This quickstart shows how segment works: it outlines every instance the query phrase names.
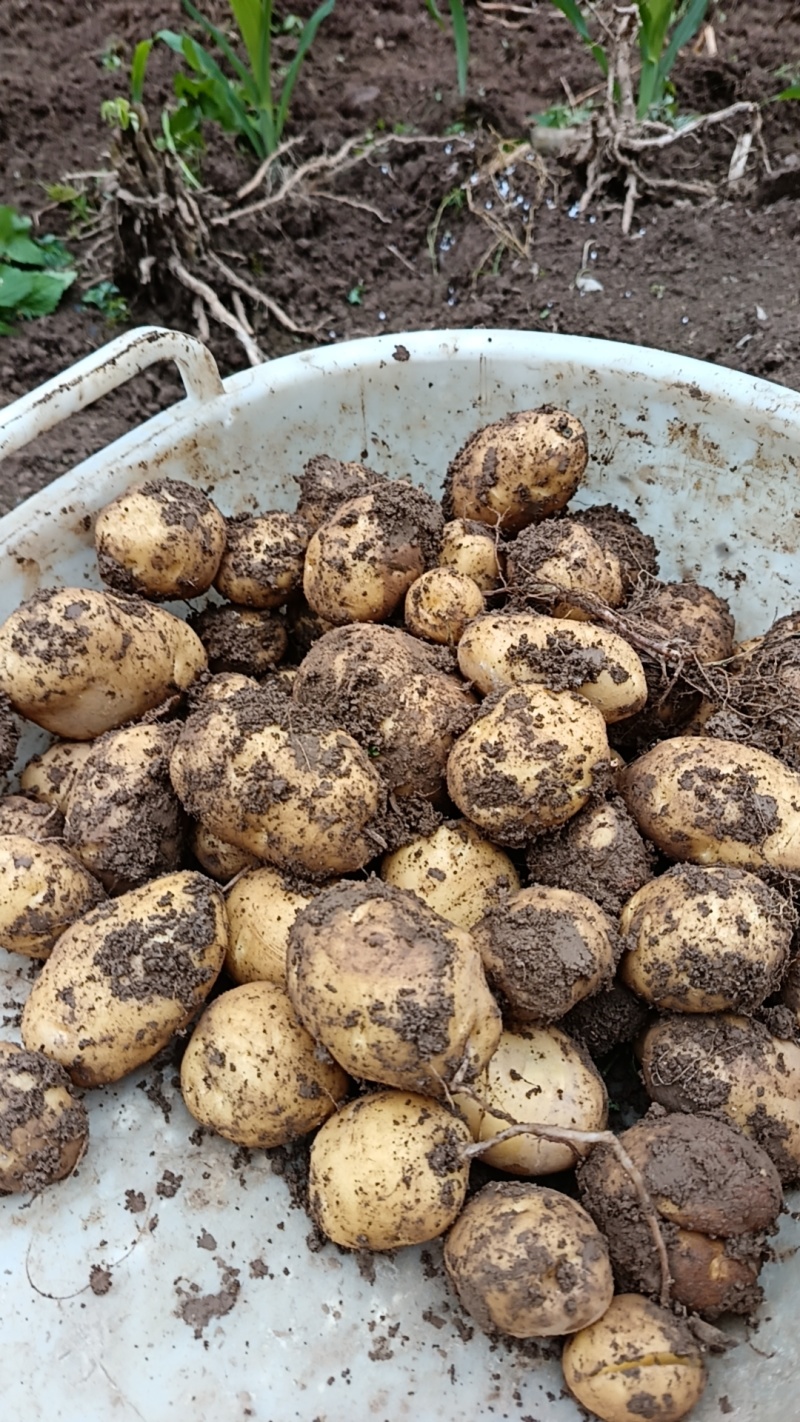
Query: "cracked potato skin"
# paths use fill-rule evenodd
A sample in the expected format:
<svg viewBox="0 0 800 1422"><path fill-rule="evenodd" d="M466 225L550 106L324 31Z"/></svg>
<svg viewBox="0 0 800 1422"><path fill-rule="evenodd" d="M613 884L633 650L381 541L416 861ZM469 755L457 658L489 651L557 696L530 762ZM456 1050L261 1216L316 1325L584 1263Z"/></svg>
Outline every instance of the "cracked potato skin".
<svg viewBox="0 0 800 1422"><path fill-rule="evenodd" d="M581 422L568 412L549 404L536 409L519 411L481 428L468 440L449 465L445 487L444 506L447 519L461 518L493 526L499 524L505 535L514 534L529 525L561 510L578 488L588 460L588 439Z"/></svg>

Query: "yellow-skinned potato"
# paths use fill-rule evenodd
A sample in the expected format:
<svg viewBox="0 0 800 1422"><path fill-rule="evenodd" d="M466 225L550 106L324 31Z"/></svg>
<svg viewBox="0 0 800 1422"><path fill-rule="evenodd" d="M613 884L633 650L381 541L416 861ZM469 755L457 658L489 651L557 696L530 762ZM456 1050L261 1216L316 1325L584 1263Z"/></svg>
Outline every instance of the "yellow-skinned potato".
<svg viewBox="0 0 800 1422"><path fill-rule="evenodd" d="M443 918L465 929L471 929L489 906L516 892L520 886L518 874L509 856L478 833L474 826L464 819L443 824L430 835L417 839L385 856L381 864L381 879L397 888L412 892Z"/></svg>
<svg viewBox="0 0 800 1422"><path fill-rule="evenodd" d="M34 757L25 765L20 777L20 786L22 790L40 800L56 807L65 815L72 784L77 772L92 751L92 743L84 741L57 741L41 754Z"/></svg>
<svg viewBox="0 0 800 1422"><path fill-rule="evenodd" d="M518 411L501 420L484 426L469 438L450 464L446 480L444 505L448 516L500 526L504 534L513 533L562 509L577 489L588 461L588 443L585 429L576 417L554 406L545 405L537 409Z"/></svg>
<svg viewBox="0 0 800 1422"><path fill-rule="evenodd" d="M209 993L222 966L227 942L227 925L223 895L216 885L199 873L185 871L163 876L87 913L62 935L34 985L22 1014L22 1039L27 1048L41 1051L63 1065L76 1085L97 1086L115 1081L154 1057L176 1032L188 1024Z"/></svg>
<svg viewBox="0 0 800 1422"><path fill-rule="evenodd" d="M620 922L620 932L628 938L628 949L620 965L620 977L634 992L661 1010L685 1012L754 1011L778 988L788 960L795 919L785 899L750 872L731 867L705 867L679 864L643 886L625 905Z"/></svg>
<svg viewBox="0 0 800 1422"><path fill-rule="evenodd" d="M193 823L189 832L188 843L192 853L208 876L225 885L237 875L248 869L256 868L260 862L256 856L223 840L198 821Z"/></svg>
<svg viewBox="0 0 800 1422"><path fill-rule="evenodd" d="M484 524L471 520L459 518L446 523L443 531L439 559L439 565L469 577L483 593L495 589L499 580L501 571L496 539L493 531Z"/></svg>
<svg viewBox="0 0 800 1422"><path fill-rule="evenodd" d="M22 795L8 795L0 797L0 836L20 834L38 841L62 839L63 823L63 815L57 806Z"/></svg>
<svg viewBox="0 0 800 1422"><path fill-rule="evenodd" d="M205 651L196 635L179 618L145 601L86 588L59 588L39 591L13 613L0 628L0 688L6 691L17 712L64 739L88 740L144 714L190 686L206 665Z"/></svg>
<svg viewBox="0 0 800 1422"><path fill-rule="evenodd" d="M588 528L569 520L550 520L525 530L507 549L508 581L516 592L545 608L557 618L588 620L590 614L568 596L571 591L600 599L611 607L620 606L624 598L621 565L616 554L597 540Z"/></svg>
<svg viewBox="0 0 800 1422"><path fill-rule="evenodd" d="M704 663L714 663L732 657L734 650L734 619L726 602L710 589L696 582L662 583L648 590L636 603L637 613L664 630L670 639L688 642L698 659Z"/></svg>
<svg viewBox="0 0 800 1422"><path fill-rule="evenodd" d="M607 723L619 721L642 709L647 699L647 686L641 660L628 642L608 629L586 622L553 618L531 612L491 614L478 617L465 629L458 646L458 664L464 677L486 695L523 682L541 683L555 690L571 689L579 692L601 711Z"/></svg>
<svg viewBox="0 0 800 1422"><path fill-rule="evenodd" d="M279 687L240 691L219 704L206 705L188 718L172 757L170 771L175 789L186 810L222 839L272 863L324 877L360 868L383 846L373 823L384 805L385 787L366 755L351 737L336 729L321 730Z"/></svg>
<svg viewBox="0 0 800 1422"><path fill-rule="evenodd" d="M607 1124L608 1099L604 1081L584 1050L559 1027L538 1028L516 1023L503 1031L496 1051L475 1085L476 1098L456 1093L454 1098L476 1141L488 1140L502 1132L510 1123L508 1117L520 1124L531 1123L588 1131L604 1130ZM518 1135L491 1147L483 1153L482 1160L495 1168L520 1176L545 1176L569 1169L590 1147L551 1141L532 1135Z"/></svg>
<svg viewBox="0 0 800 1422"><path fill-rule="evenodd" d="M68 1077L61 1067L41 1053L29 1051L11 1042L0 1042L0 1192L38 1192L44 1187L69 1175L80 1161L87 1147L89 1130L86 1110L74 1093Z"/></svg>
<svg viewBox="0 0 800 1422"><path fill-rule="evenodd" d="M606 1243L586 1211L572 1199L548 1187L518 1182L489 1183L470 1199L446 1239L444 1257L448 1277L466 1310L486 1333L506 1333L518 1338L547 1337L575 1332L603 1316L613 1297L613 1281Z"/></svg>
<svg viewBox="0 0 800 1422"><path fill-rule="evenodd" d="M313 900L313 891L303 892L297 883L274 867L262 866L245 873L228 893L226 900L229 928L229 940L225 967L235 982L268 981L285 985L289 932L298 912Z"/></svg>
<svg viewBox="0 0 800 1422"><path fill-rule="evenodd" d="M501 1029L500 1012L485 982L480 957L468 932L442 919L413 896L376 880L330 886L298 913L290 930L287 969L288 990L301 1021L351 1075L387 1085L440 1097L455 1074L468 1081L481 1071L497 1045Z"/></svg>
<svg viewBox="0 0 800 1422"><path fill-rule="evenodd" d="M193 598L210 588L225 547L225 519L210 499L200 489L183 481L162 479L131 488L103 508L97 516L94 534L100 577L117 592L138 594L155 600Z"/></svg>
<svg viewBox="0 0 800 1422"><path fill-rule="evenodd" d="M208 657L210 670L214 673L239 673L248 677L262 677L272 670L285 653L288 639L284 620L271 610L237 606L227 603L220 605L210 605L190 618L190 624L205 647Z"/></svg>
<svg viewBox="0 0 800 1422"><path fill-rule="evenodd" d="M484 599L480 588L468 576L440 566L423 573L411 586L406 594L404 609L405 625L413 635L439 644L452 646L458 643L468 623L484 610Z"/></svg>
<svg viewBox="0 0 800 1422"><path fill-rule="evenodd" d="M641 1422L643 1415L655 1422L680 1422L701 1398L708 1378L700 1345L686 1323L669 1310L635 1294L617 1294L604 1316L567 1339L561 1361L567 1386L581 1405L602 1422Z"/></svg>
<svg viewBox="0 0 800 1422"><path fill-rule="evenodd" d="M38 959L47 959L58 939L69 926L105 898L102 885L60 844L36 841L22 835L2 835L0 839L0 947Z"/></svg>
<svg viewBox="0 0 800 1422"><path fill-rule="evenodd" d="M509 689L484 706L472 726L456 742L447 761L448 793L461 812L489 837L509 846L520 845L545 830L562 825L583 807L600 776L607 772L609 754L605 723L601 713L573 691L555 692L535 684L524 684Z"/></svg>
<svg viewBox="0 0 800 1422"><path fill-rule="evenodd" d="M707 737L676 737L659 743L628 766L617 778L620 792L641 832L670 858L707 865L726 864L752 870L764 866L791 871L800 870L800 775L766 752L734 742Z"/></svg>
<svg viewBox="0 0 800 1422"><path fill-rule="evenodd" d="M226 547L214 581L215 588L232 603L244 608L269 609L279 608L302 582L304 557L309 539L309 529L297 515L278 511L271 511L257 515L242 515L228 519Z"/></svg>
<svg viewBox="0 0 800 1422"><path fill-rule="evenodd" d="M222 993L205 1009L191 1037L181 1063L181 1087L185 1106L196 1119L227 1139L250 1148L267 1149L303 1137L322 1123L348 1095L349 1079L335 1062L322 1060L311 1037L299 1023L285 989L272 982L251 982Z"/></svg>
<svg viewBox="0 0 800 1422"><path fill-rule="evenodd" d="M338 1245L352 1249L388 1250L426 1242L444 1233L458 1215L466 1195L470 1165L461 1152L469 1143L469 1134L463 1123L438 1102L416 1094L394 1090L376 1092L351 1102L324 1123L310 1148L309 1211L321 1230Z"/></svg>

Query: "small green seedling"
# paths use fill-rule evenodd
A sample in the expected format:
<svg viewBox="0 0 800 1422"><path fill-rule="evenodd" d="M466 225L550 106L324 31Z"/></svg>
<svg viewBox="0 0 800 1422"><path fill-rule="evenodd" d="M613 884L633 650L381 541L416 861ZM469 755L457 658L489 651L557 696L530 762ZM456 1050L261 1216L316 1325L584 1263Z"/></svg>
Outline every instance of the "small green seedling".
<svg viewBox="0 0 800 1422"><path fill-rule="evenodd" d="M38 238L31 236L32 221L9 205L0 206L0 335L12 334L14 321L49 314L56 309L65 291L76 279L72 256L57 238L49 236Z"/></svg>

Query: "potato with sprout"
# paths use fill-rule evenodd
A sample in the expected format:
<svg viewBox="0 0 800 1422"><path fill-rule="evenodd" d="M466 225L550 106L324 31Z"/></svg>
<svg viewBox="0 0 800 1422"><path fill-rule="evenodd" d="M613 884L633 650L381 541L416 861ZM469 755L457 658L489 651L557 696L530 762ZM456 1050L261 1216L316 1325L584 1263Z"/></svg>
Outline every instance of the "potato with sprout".
<svg viewBox="0 0 800 1422"><path fill-rule="evenodd" d="M444 505L447 516L500 526L504 534L512 534L561 510L574 494L582 478L588 459L588 443L585 428L575 416L552 405L544 405L537 409L517 411L480 429L468 439L449 465L445 486Z"/></svg>
<svg viewBox="0 0 800 1422"><path fill-rule="evenodd" d="M469 578L484 593L491 591L498 585L502 573L500 553L496 536L493 530L485 524L472 520L458 518L444 524L439 555L439 565Z"/></svg>
<svg viewBox="0 0 800 1422"><path fill-rule="evenodd" d="M42 1053L29 1050L4 1040L0 1045L0 1193L35 1192L71 1174L83 1156L88 1143L89 1126L86 1111L63 1068Z"/></svg>
<svg viewBox="0 0 800 1422"><path fill-rule="evenodd" d="M310 531L299 516L278 511L270 511L255 515L243 514L228 519L226 526L226 547L213 583L218 592L231 603L248 609L275 609L284 604L292 592L301 586L303 574L304 558L309 539Z"/></svg>
<svg viewBox="0 0 800 1422"><path fill-rule="evenodd" d="M127 490L102 509L96 518L94 534L98 565L102 579L116 592L140 595L157 600L194 598L208 589L213 581L225 548L226 526L224 517L203 491L184 481L161 478Z"/></svg>
<svg viewBox="0 0 800 1422"><path fill-rule="evenodd" d="M599 1320L573 1334L566 1343L561 1360L566 1384L578 1402L602 1422L640 1422L643 1416L655 1422L680 1422L701 1398L708 1378L701 1347L687 1323L669 1310L635 1294L621 1294L612 1300L608 1310Z"/></svg>
<svg viewBox="0 0 800 1422"><path fill-rule="evenodd" d="M482 837L467 820L456 820L440 825L433 833L415 839L384 857L380 869L381 879L395 887L413 893L443 918L469 930L485 914L488 905L496 904L520 889L519 877L512 861L504 851Z"/></svg>

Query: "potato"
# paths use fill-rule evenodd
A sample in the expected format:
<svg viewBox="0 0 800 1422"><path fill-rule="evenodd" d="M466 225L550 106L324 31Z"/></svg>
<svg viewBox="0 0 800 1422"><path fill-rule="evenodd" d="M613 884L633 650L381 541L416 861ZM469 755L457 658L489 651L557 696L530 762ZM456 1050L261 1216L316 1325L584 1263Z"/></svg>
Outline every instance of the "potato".
<svg viewBox="0 0 800 1422"><path fill-rule="evenodd" d="M60 935L74 922L105 898L102 886L66 849L56 843L44 843L22 835L2 835L0 839L0 947L34 958L47 958Z"/></svg>
<svg viewBox="0 0 800 1422"><path fill-rule="evenodd" d="M229 934L225 965L230 976L238 983L265 980L285 986L289 933L298 912L312 901L316 891L311 885L300 887L301 881L294 880L277 869L263 866L244 873L228 894L226 900Z"/></svg>
<svg viewBox="0 0 800 1422"><path fill-rule="evenodd" d="M287 645L287 634L284 620L269 610L237 607L229 604L210 605L189 619L189 624L199 637L207 653L210 670L215 673L240 673L248 677L258 678L271 671L284 655Z"/></svg>
<svg viewBox="0 0 800 1422"><path fill-rule="evenodd" d="M608 744L603 716L576 692L554 692L532 683L513 687L484 704L472 726L455 742L447 763L448 792L459 810L490 838L508 846L519 846L545 830L560 826L581 809L608 769Z"/></svg>
<svg viewBox="0 0 800 1422"><path fill-rule="evenodd" d="M351 737L304 712L278 687L239 691L221 703L207 705L189 716L173 753L170 769L173 785L186 810L222 839L272 863L323 876L358 869L386 845L374 825L384 806L385 787L366 755Z"/></svg>
<svg viewBox="0 0 800 1422"><path fill-rule="evenodd" d="M615 553L596 539L588 528L574 521L549 519L543 523L527 529L509 546L507 554L507 574L509 583L514 593L560 618L587 620L591 614L581 606L580 595L574 602L568 595L570 591L598 599L612 607L619 607L624 599L621 566Z"/></svg>
<svg viewBox="0 0 800 1422"><path fill-rule="evenodd" d="M653 876L655 852L641 837L621 798L614 796L604 801L588 805L554 834L540 837L529 846L526 853L530 882L583 892L593 899L609 914L616 918L627 900Z"/></svg>
<svg viewBox="0 0 800 1422"><path fill-rule="evenodd" d="M599 544L619 560L622 579L624 600L627 601L635 589L657 575L659 566L656 546L651 536L643 531L630 513L610 505L592 505L567 514L568 519L579 523L588 529Z"/></svg>
<svg viewBox="0 0 800 1422"><path fill-rule="evenodd" d="M19 737L19 726L13 714L11 703L8 697L4 692L0 691L0 777L12 767L15 758Z"/></svg>
<svg viewBox="0 0 800 1422"><path fill-rule="evenodd" d="M13 613L0 628L0 688L6 692L18 712L56 735L79 741L88 740L144 714L190 686L206 665L205 651L196 635L177 617L142 600L84 588L42 589Z"/></svg>
<svg viewBox="0 0 800 1422"><path fill-rule="evenodd" d="M665 640L687 642L701 663L707 664L726 660L732 656L734 648L734 620L727 603L709 588L691 581L652 585L638 598L635 605L636 613L662 629L667 635Z"/></svg>
<svg viewBox="0 0 800 1422"><path fill-rule="evenodd" d="M541 1023L555 1022L579 1001L611 983L619 950L616 926L592 900L574 891L533 884L488 910L473 928L473 937L480 953L490 986L516 1020Z"/></svg>
<svg viewBox="0 0 800 1422"><path fill-rule="evenodd" d="M726 864L752 870L763 866L790 871L800 870L800 835L796 813L800 804L800 776L768 753L736 743L707 737L676 737L658 744L629 765L618 777L619 791L640 830L669 858L703 864Z"/></svg>
<svg viewBox="0 0 800 1422"><path fill-rule="evenodd" d="M259 609L273 609L281 606L302 581L304 558L311 531L297 515L276 511L270 511L256 515L240 515L228 519L226 547L213 584L222 596L240 607Z"/></svg>
<svg viewBox="0 0 800 1422"><path fill-rule="evenodd" d="M183 845L183 815L170 781L169 768L171 756L181 730L180 722L163 725L136 725L109 732L92 743L92 750L75 775L67 804L64 832L66 846L112 894L124 892L154 876L180 868Z"/></svg>
<svg viewBox="0 0 800 1422"><path fill-rule="evenodd" d="M500 1013L486 984L478 953L468 932L445 921L412 896L376 880L330 886L299 912L290 930L287 969L288 990L301 1021L351 1075L398 1088L440 1097L458 1072L460 1080L470 1080L482 1070L497 1045L501 1028Z"/></svg>
<svg viewBox="0 0 800 1422"><path fill-rule="evenodd" d="M254 855L221 839L200 822L193 822L189 832L188 845L195 859L209 876L224 885L244 871L258 867L261 861Z"/></svg>
<svg viewBox="0 0 800 1422"><path fill-rule="evenodd" d="M578 418L552 405L544 405L537 409L516 411L502 420L488 424L471 436L453 459L447 471L444 500L445 515L500 526L505 534L511 534L562 509L577 489L588 461L588 443L585 430Z"/></svg>
<svg viewBox="0 0 800 1422"><path fill-rule="evenodd" d="M562 1360L565 1381L578 1402L603 1422L640 1422L643 1415L654 1422L679 1422L701 1398L708 1378L701 1348L687 1323L668 1310L634 1294L616 1295L603 1318L573 1334L565 1344Z"/></svg>
<svg viewBox="0 0 800 1422"><path fill-rule="evenodd" d="M76 774L92 751L92 743L84 741L57 741L41 754L33 757L23 768L20 778L20 788L37 799L57 808L61 814L65 814L72 785Z"/></svg>
<svg viewBox="0 0 800 1422"><path fill-rule="evenodd" d="M334 1242L349 1249L388 1250L422 1243L442 1235L458 1216L465 1198L470 1165L461 1152L470 1143L467 1128L440 1103L417 1094L392 1090L375 1092L347 1104L325 1122L311 1145L309 1183L309 1212L322 1231Z"/></svg>
<svg viewBox="0 0 800 1422"><path fill-rule="evenodd" d="M577 1331L603 1316L613 1297L613 1281L606 1243L583 1207L554 1189L524 1182L489 1183L470 1199L445 1241L444 1259L448 1277L464 1308L486 1333L507 1333L516 1338L548 1337Z"/></svg>
<svg viewBox="0 0 800 1422"><path fill-rule="evenodd" d="M193 598L210 588L225 547L226 534L225 519L210 499L200 489L183 481L162 478L131 488L104 507L96 517L94 535L100 577L116 592L140 595L158 600Z"/></svg>
<svg viewBox="0 0 800 1422"><path fill-rule="evenodd" d="M504 1029L496 1051L475 1084L475 1096L456 1092L454 1098L476 1141L487 1141L510 1125L508 1117L518 1124L530 1123L588 1131L605 1130L609 1103L604 1081L582 1048L558 1027L540 1028L516 1024ZM488 1148L481 1158L492 1167L520 1176L545 1176L569 1169L591 1148L587 1145L550 1141L532 1134L516 1136Z"/></svg>
<svg viewBox="0 0 800 1422"><path fill-rule="evenodd" d="M443 918L465 929L470 929L486 911L488 905L496 904L520 888L519 878L511 860L503 851L483 838L467 820L457 820L440 825L432 834L418 838L385 856L380 867L380 878L393 886L413 893Z"/></svg>
<svg viewBox="0 0 800 1422"><path fill-rule="evenodd" d="M333 516L342 503L368 492L372 487L386 482L386 477L358 462L343 462L328 455L316 455L308 462L298 480L301 492L296 513L312 531Z"/></svg>
<svg viewBox="0 0 800 1422"><path fill-rule="evenodd" d="M616 722L642 709L648 693L642 663L633 648L621 637L603 627L584 622L553 618L532 612L490 614L475 618L465 630L458 645L458 663L463 676L483 693L493 693L523 682L540 683L555 691L576 690L599 709L608 723Z"/></svg>
<svg viewBox="0 0 800 1422"><path fill-rule="evenodd" d="M413 635L440 644L452 646L458 643L468 623L484 611L484 597L478 585L465 575L446 568L438 567L423 573L411 586L406 594L404 609L405 625Z"/></svg>
<svg viewBox="0 0 800 1422"><path fill-rule="evenodd" d="M622 1043L632 1043L646 1027L651 1015L647 1006L616 978L610 986L579 1002L561 1020L560 1027L588 1051L592 1059L600 1060Z"/></svg>
<svg viewBox="0 0 800 1422"><path fill-rule="evenodd" d="M303 591L308 604L318 615L339 626L351 622L377 622L388 618L400 603L411 583L436 561L442 526L441 508L421 489L403 482L377 485L370 492L341 505L333 516L316 530L308 545L303 576Z"/></svg>
<svg viewBox="0 0 800 1422"><path fill-rule="evenodd" d="M181 1087L185 1106L196 1119L227 1139L250 1148L267 1149L301 1138L322 1123L348 1095L349 1080L334 1061L322 1059L312 1038L298 1022L285 988L270 982L251 982L222 993L205 1009L192 1034L181 1064Z"/></svg>
<svg viewBox="0 0 800 1422"><path fill-rule="evenodd" d="M624 905L619 928L628 940L628 949L620 965L620 976L627 986L657 1008L682 1012L755 1011L778 987L788 960L795 920L787 901L750 872L731 867L707 867L679 864L646 884Z"/></svg>
<svg viewBox="0 0 800 1422"><path fill-rule="evenodd" d="M458 518L447 523L443 530L439 556L439 564L471 579L482 592L488 592L496 587L502 574L495 533L484 524L474 521Z"/></svg>
<svg viewBox="0 0 800 1422"><path fill-rule="evenodd" d="M0 836L20 834L38 841L59 840L62 835L64 819L60 810L56 806L21 795L0 796Z"/></svg>
<svg viewBox="0 0 800 1422"><path fill-rule="evenodd" d="M672 1111L714 1113L731 1122L762 1147L775 1165L785 1184L800 1179L800 1047L795 1042L774 1038L761 1023L733 1014L671 1015L656 1019L643 1036L639 1048L646 1089L652 1100Z"/></svg>
<svg viewBox="0 0 800 1422"><path fill-rule="evenodd" d="M312 610L301 592L296 592L290 596L285 609L285 622L289 640L289 654L294 659L301 659L320 637L333 629L334 623L320 616Z"/></svg>
<svg viewBox="0 0 800 1422"><path fill-rule="evenodd" d="M62 934L31 991L22 1015L22 1039L28 1049L42 1051L65 1067L76 1086L97 1086L115 1081L155 1056L174 1034L188 1024L209 993L222 966L227 942L227 926L223 896L218 888L201 874L184 871L160 877L88 912Z"/></svg>
<svg viewBox="0 0 800 1422"><path fill-rule="evenodd" d="M40 1053L26 1050L11 1042L0 1042L0 1192L39 1192L42 1188L71 1174L84 1154L88 1143L89 1126L85 1108L73 1091L68 1076L59 1065Z"/></svg>

